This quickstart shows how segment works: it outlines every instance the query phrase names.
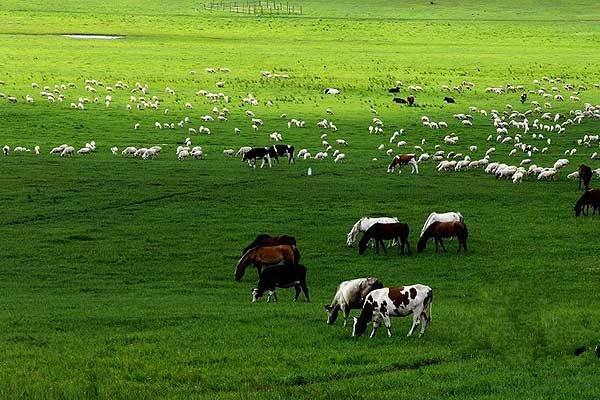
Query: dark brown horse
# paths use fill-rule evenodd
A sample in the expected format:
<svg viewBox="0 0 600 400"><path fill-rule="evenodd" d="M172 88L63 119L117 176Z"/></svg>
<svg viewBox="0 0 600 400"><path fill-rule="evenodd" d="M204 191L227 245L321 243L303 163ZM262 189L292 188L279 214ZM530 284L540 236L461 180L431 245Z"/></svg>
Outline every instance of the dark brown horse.
<svg viewBox="0 0 600 400"><path fill-rule="evenodd" d="M289 245L296 246L296 240L294 237L286 235L277 236L273 236L266 234L260 234L254 239L255 240L242 250L242 254L255 247L271 246L280 245Z"/></svg>
<svg viewBox="0 0 600 400"><path fill-rule="evenodd" d="M593 172L591 168L585 164L581 164L578 170L579 176L579 180L578 189L581 189L581 185L583 181L584 188L586 191L590 189L589 188L590 182L593 176Z"/></svg>
<svg viewBox="0 0 600 400"><path fill-rule="evenodd" d="M409 255L411 255L411 249L408 240L409 232L409 228L407 224L399 223L388 223L384 224L380 223L375 223L365 232L359 243L359 254L363 255L371 238L375 240L376 249L376 253L379 254L379 244L381 244L385 253L388 254L383 240L396 240L398 244L398 249L399 253L404 254L404 247L406 246Z"/></svg>
<svg viewBox="0 0 600 400"><path fill-rule="evenodd" d="M417 247L418 253L421 253L426 247L427 242L430 238L434 238L436 247L436 253L438 250L438 243L442 248L445 253L446 251L442 239L442 238L457 237L459 243L458 252L460 252L461 246L466 254L467 250L467 243L468 231L464 222L458 221L452 221L450 222L436 222L430 225L423 233L418 242Z"/></svg>
<svg viewBox="0 0 600 400"><path fill-rule="evenodd" d="M282 263L285 265L297 265L299 252L295 246L285 245L278 245L276 246L272 246L254 247L245 252L235 268L235 280L238 281L242 278L248 265L253 264L257 269L259 276L263 267Z"/></svg>
<svg viewBox="0 0 600 400"><path fill-rule="evenodd" d="M600 210L600 189L590 189L585 192L576 203L574 208L576 217L577 217L582 213L587 216L589 211L589 207L591 206L593 207L593 211L592 215L594 215L599 208Z"/></svg>

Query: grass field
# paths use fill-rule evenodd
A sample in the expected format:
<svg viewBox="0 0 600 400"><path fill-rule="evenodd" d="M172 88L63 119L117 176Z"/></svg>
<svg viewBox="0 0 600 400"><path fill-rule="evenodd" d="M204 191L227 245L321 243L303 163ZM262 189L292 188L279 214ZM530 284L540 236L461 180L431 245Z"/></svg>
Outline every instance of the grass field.
<svg viewBox="0 0 600 400"><path fill-rule="evenodd" d="M600 161L589 159L593 150L576 145L585 133L599 134L600 122L587 119L553 138L547 153L532 156L535 164L549 166L568 149L579 148L555 182L499 181L479 170L438 174L434 163L422 164L420 175L384 173L390 158L376 148L394 131L404 127L409 148L425 139L428 152L451 131L460 135L459 145L441 147L466 153L469 145L477 145L479 158L490 145L485 139L493 130L489 119L476 114L472 128L464 128L451 114L468 113L468 106L504 111L506 103L523 112L518 93L489 95L484 88L510 83L534 89L533 80L548 76L589 88L580 93L582 103L552 101L554 114L600 102L600 51L600 8L595 2L476 1L303 1L303 17L261 17L204 11L201 1L2 1L0 7L0 92L20 99L15 105L0 97L0 145L42 147L42 155L12 153L0 159L2 212L0 218L3 258L0 285L0 398L95 398L118 399L162 398L283 399L297 398L362 399L381 398L598 399L598 359L589 351L575 358L574 348L599 344L600 315L598 217L575 218L571 207L581 193L565 176L583 162L598 169ZM324 308L341 280L373 275L388 285L422 283L434 288L433 323L424 338L406 338L408 319L393 319L394 337L351 338L351 327L326 326ZM457 255L452 241L447 254L427 252L411 256L359 254L345 245L346 234L357 219L366 215L391 215L410 225L413 249L422 223L431 211L460 210L469 228L469 253ZM242 282L233 282L233 270L242 248L261 232L290 234L297 238L307 272L312 303L292 303L290 290L279 291L279 303L250 303L257 272L249 269ZM331 118L340 129L328 137L348 140L345 164L312 160L253 170L239 160L224 158L221 151L245 145L268 145L270 132L281 131L286 142L314 153L322 148L317 120ZM214 92L217 79L227 82L222 91L231 97L229 121L208 123L213 134L191 137L208 153L205 160L176 161L175 149L188 134L187 129L157 130L153 122L177 122L188 115L196 128L214 105L193 93L203 88ZM82 112L68 106L80 96L94 97L84 89L86 79L145 84L162 100L160 110L126 110L130 92L114 90L112 107L90 103ZM413 108L395 106L386 91L397 80L424 88ZM154 161L113 156L108 148L162 144L164 153ZM48 150L65 142L79 148L93 139L99 148L93 155L64 158L49 155ZM74 84L63 103L46 102L31 85ZM445 105L441 85L457 85L464 80L475 82L475 90L453 95L458 103ZM59 36L66 33L117 34L126 38L112 41L75 40ZM494 161L518 163L523 157L508 157L512 145L495 143ZM387 130L383 138L368 134L374 106ZM421 115L448 122L450 128L436 132L421 125ZM251 130L243 110L252 109L266 124L257 134ZM307 120L307 129L288 129L281 114ZM290 74L289 80L261 78L262 69ZM248 92L261 101L256 107L239 105ZM205 67L230 67L230 74L205 74ZM340 96L323 96L323 87L340 87ZM99 86L97 96L103 99L107 92ZM34 104L25 103L26 94L34 96ZM168 85L177 95L164 93Z"/></svg>

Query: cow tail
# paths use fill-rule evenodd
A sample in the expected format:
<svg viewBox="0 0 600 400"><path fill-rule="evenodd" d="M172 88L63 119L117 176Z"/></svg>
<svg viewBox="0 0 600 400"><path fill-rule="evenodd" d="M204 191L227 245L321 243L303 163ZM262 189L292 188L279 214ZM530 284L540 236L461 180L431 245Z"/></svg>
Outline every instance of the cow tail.
<svg viewBox="0 0 600 400"><path fill-rule="evenodd" d="M432 302L433 294L431 289L430 289L427 294L425 300L424 298L425 308L425 313L429 323L430 321L431 323L432 315Z"/></svg>

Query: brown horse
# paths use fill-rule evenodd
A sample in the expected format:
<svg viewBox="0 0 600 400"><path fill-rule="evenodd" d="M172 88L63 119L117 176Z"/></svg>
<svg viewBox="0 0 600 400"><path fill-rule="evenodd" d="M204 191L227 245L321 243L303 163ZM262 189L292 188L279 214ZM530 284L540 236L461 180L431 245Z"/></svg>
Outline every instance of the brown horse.
<svg viewBox="0 0 600 400"><path fill-rule="evenodd" d="M436 222L430 225L423 233L418 242L417 247L418 253L421 253L426 247L427 242L430 238L434 238L436 247L436 253L438 250L438 243L442 248L445 253L446 251L442 239L442 238L457 237L459 243L458 252L460 252L461 246L466 254L467 250L467 243L468 231L464 222L458 221L452 221L450 222Z"/></svg>
<svg viewBox="0 0 600 400"><path fill-rule="evenodd" d="M260 234L254 239L255 240L243 249L242 254L255 247L273 246L280 245L289 245L296 246L296 240L294 237L286 235L277 236L273 236L266 234Z"/></svg>
<svg viewBox="0 0 600 400"><path fill-rule="evenodd" d="M297 265L299 252L295 246L285 245L278 245L276 246L256 247L246 251L238 263L235 270L235 280L238 281L242 278L248 265L253 264L257 269L259 276L263 267L282 263L285 265Z"/></svg>
<svg viewBox="0 0 600 400"><path fill-rule="evenodd" d="M376 253L379 254L379 242L382 246L384 251L387 255L387 251L383 240L396 240L398 244L398 252L404 255L404 247L406 246L409 255L411 255L411 249L408 240L409 232L409 228L407 224L399 223L375 223L365 232L359 243L359 254L363 255L371 238L375 240L376 249Z"/></svg>

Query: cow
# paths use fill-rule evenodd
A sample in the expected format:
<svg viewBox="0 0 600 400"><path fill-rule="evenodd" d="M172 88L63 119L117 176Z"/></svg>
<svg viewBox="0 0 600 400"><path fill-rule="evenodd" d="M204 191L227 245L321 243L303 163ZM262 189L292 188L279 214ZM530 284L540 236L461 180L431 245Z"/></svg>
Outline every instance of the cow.
<svg viewBox="0 0 600 400"><path fill-rule="evenodd" d="M392 336L390 317L395 316L404 317L412 314L413 318L412 325L407 335L409 337L412 335L417 325L421 324L420 337L424 334L431 321L432 289L428 286L418 284L409 286L377 289L368 294L359 317L354 319L352 336L354 337L363 335L366 330L369 323L373 321L373 329L369 337L373 338L382 321L386 327L388 336Z"/></svg>
<svg viewBox="0 0 600 400"><path fill-rule="evenodd" d="M388 89L388 93L399 93L400 91L400 87L393 87Z"/></svg>
<svg viewBox="0 0 600 400"><path fill-rule="evenodd" d="M278 265L265 268L261 271L258 284L252 291L253 302L259 302L265 291L269 291L267 302L270 302L272 297L277 302L277 297L275 293L276 288L286 288L295 287L294 303L297 299L302 291L307 302L309 302L309 292L306 283L306 274L307 270L305 266L298 264L296 265Z"/></svg>
<svg viewBox="0 0 600 400"><path fill-rule="evenodd" d="M419 174L418 166L417 162L415 158L415 154L399 154L394 157L392 161L389 165L387 171L389 173L393 173L398 166L399 172L401 172L401 166L409 164L412 168L411 173Z"/></svg>
<svg viewBox="0 0 600 400"><path fill-rule="evenodd" d="M264 166L266 160L271 168L272 165L271 162L271 158L269 153L269 149L265 147L256 147L258 148L253 148L242 154L242 160L248 162L248 165L254 168L256 167L256 160L262 159L261 168L265 167Z"/></svg>
<svg viewBox="0 0 600 400"><path fill-rule="evenodd" d="M293 163L294 161L294 153L295 149L294 146L282 144L277 144L269 147L269 154L271 158L279 162L279 157L287 156L288 160L288 164Z"/></svg>
<svg viewBox="0 0 600 400"><path fill-rule="evenodd" d="M343 326L346 326L351 309L361 309L368 294L373 290L383 288L382 282L372 276L367 278L360 278L341 282L338 287L335 295L331 303L324 306L327 316L327 324L333 325L337 319L339 311L342 311L344 318Z"/></svg>
<svg viewBox="0 0 600 400"><path fill-rule="evenodd" d="M394 102L398 104L408 104L407 100L406 100L402 98L398 98L394 97L393 99L393 103Z"/></svg>
<svg viewBox="0 0 600 400"><path fill-rule="evenodd" d="M444 97L443 101L449 104L452 103L452 104L457 102L451 97L445 96L447 97Z"/></svg>

